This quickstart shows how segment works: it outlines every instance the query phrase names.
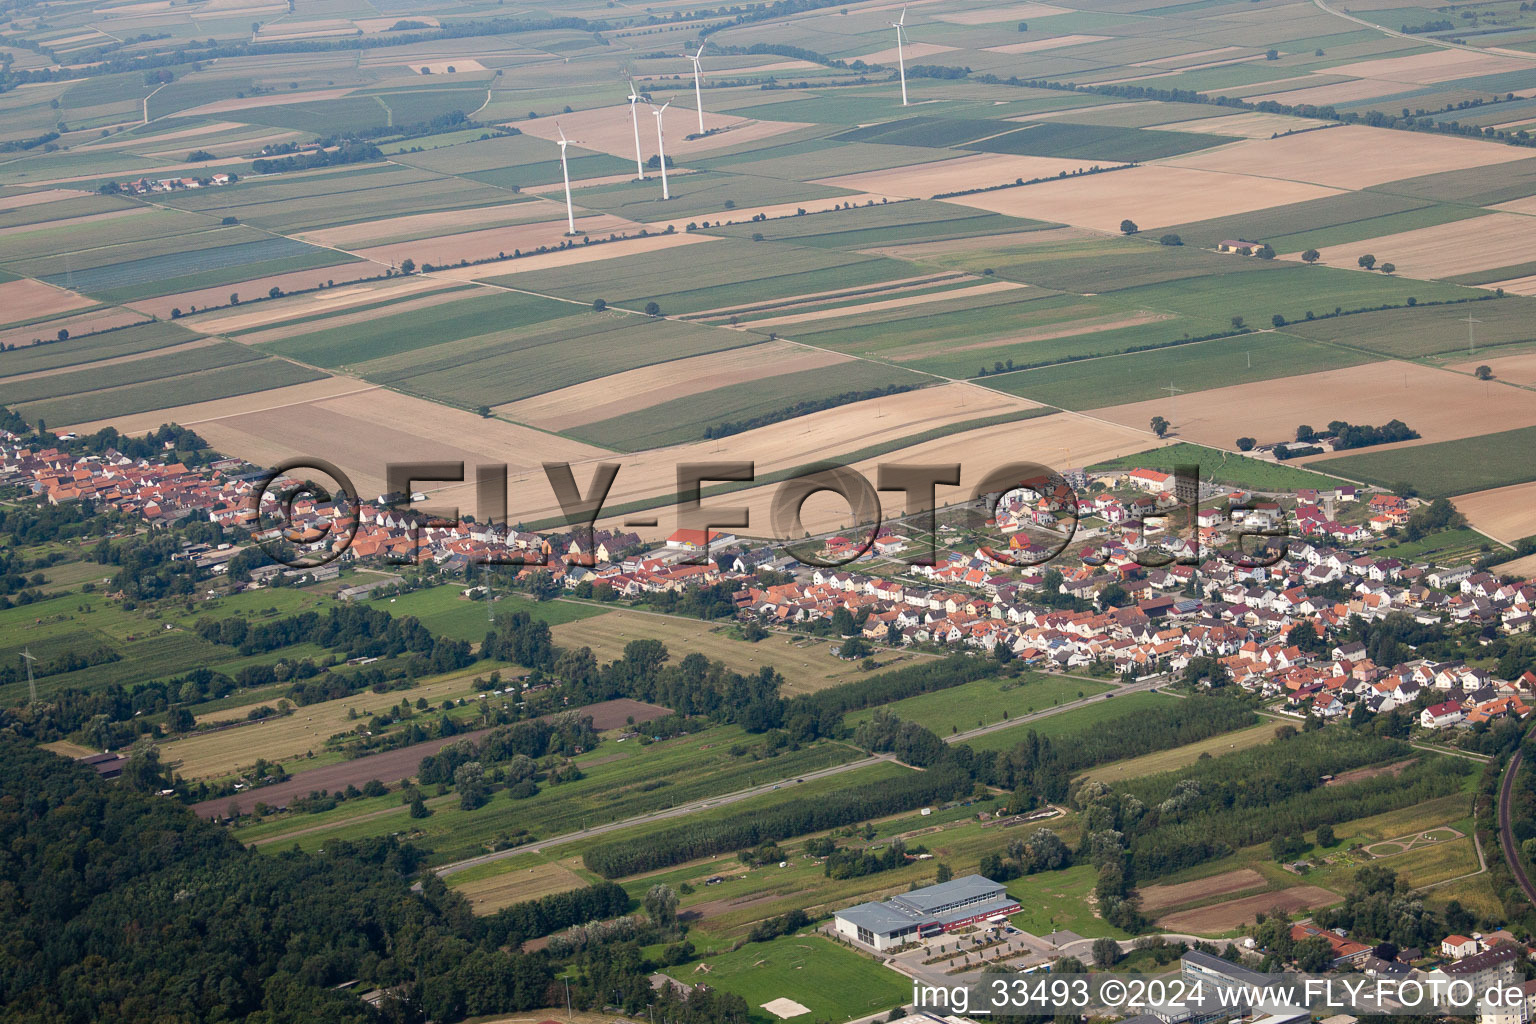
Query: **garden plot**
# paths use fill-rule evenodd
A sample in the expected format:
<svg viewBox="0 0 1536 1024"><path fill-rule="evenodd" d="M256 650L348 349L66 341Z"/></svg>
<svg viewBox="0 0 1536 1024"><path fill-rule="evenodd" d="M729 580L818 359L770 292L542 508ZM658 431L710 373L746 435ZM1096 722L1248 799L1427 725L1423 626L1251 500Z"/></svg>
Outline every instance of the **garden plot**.
<svg viewBox="0 0 1536 1024"><path fill-rule="evenodd" d="M1309 183L1233 172L1221 172L1171 165L1174 161L953 198L944 201L1013 216L1053 221L1109 232L1119 232L1121 221L1129 218L1143 231L1213 217L1227 216L1339 194L1337 189Z"/></svg>
<svg viewBox="0 0 1536 1024"><path fill-rule="evenodd" d="M1527 159L1527 155L1519 148L1464 138L1350 125L1273 139L1253 139L1168 159L1163 166L1233 173L1261 173L1267 177L1342 189L1354 189L1423 175ZM1204 213L1202 219L1223 214Z"/></svg>

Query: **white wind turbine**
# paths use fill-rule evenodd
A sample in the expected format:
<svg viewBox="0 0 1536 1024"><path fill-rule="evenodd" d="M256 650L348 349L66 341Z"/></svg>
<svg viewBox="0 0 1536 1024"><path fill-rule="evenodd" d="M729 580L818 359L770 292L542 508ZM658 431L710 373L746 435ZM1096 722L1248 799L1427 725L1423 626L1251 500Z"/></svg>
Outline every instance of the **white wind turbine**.
<svg viewBox="0 0 1536 1024"><path fill-rule="evenodd" d="M641 152L640 135L638 125L638 119L637 104L640 98L631 79L628 99L631 107L632 121L634 133L635 151L639 180L645 180L644 164Z"/></svg>
<svg viewBox="0 0 1536 1024"><path fill-rule="evenodd" d="M557 132L559 132L559 143L566 204L567 208L569 234L573 235L576 233L568 171L566 150L569 142L564 135L562 129L557 121Z"/></svg>
<svg viewBox="0 0 1536 1024"><path fill-rule="evenodd" d="M704 47L702 42L696 55L683 54L692 62L694 75L699 134L703 134L705 130L702 112L701 83L701 58Z"/></svg>
<svg viewBox="0 0 1536 1024"><path fill-rule="evenodd" d="M896 29L897 41L898 66L901 85L903 107L908 105L907 92L905 79L902 46L904 30L904 21L907 8L905 6L898 21L890 23L892 27Z"/></svg>
<svg viewBox="0 0 1536 1024"><path fill-rule="evenodd" d="M664 150L662 116L670 101L660 107L652 111L656 119L658 139L658 158L660 166L663 189L663 200L670 199L666 169L666 159Z"/></svg>

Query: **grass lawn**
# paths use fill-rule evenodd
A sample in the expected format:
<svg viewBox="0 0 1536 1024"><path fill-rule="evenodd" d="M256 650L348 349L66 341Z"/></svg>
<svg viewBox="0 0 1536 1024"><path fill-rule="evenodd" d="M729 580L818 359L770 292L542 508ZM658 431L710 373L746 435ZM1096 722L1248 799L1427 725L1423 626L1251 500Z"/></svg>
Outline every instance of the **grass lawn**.
<svg viewBox="0 0 1536 1024"><path fill-rule="evenodd" d="M1026 732L1031 731L1057 742L1070 741L1071 737L1092 731L1106 724L1132 717L1142 711L1178 698L1165 694L1138 692L1092 703L1083 707L1022 725L1017 729L1004 729L975 738L967 744L977 750L1007 750L1021 741ZM1085 680L1073 679L1073 683L1080 683L1086 694L1094 684Z"/></svg>
<svg viewBox="0 0 1536 1024"><path fill-rule="evenodd" d="M785 996L807 1007L813 1020L829 1022L846 1020L887 1010L910 1000L912 990L908 979L871 958L819 935L789 935L764 943L750 943L738 950L669 969L667 974L690 985L702 979L713 987L740 995L748 1004L754 1021L770 1022L779 1020L760 1007L773 1000ZM708 964L707 972L699 969L700 964Z"/></svg>
<svg viewBox="0 0 1536 1024"><path fill-rule="evenodd" d="M1177 465L1199 464L1201 479L1220 482L1260 491L1292 491L1305 488L1333 488L1339 483L1335 479L1295 468L1259 460L1191 443L1179 443L1166 447L1117 458L1090 467L1091 471L1143 468L1170 471Z"/></svg>
<svg viewBox="0 0 1536 1024"><path fill-rule="evenodd" d="M1007 893L1021 904L1022 910L1009 918L1014 925L1036 935L1043 936L1057 930L1069 930L1081 936L1092 938L1108 935L1122 940L1131 936L1093 914L1087 900L1097 882L1097 873L1091 864L1080 864L1064 870L1045 872L1016 879L1007 884Z"/></svg>
<svg viewBox="0 0 1536 1024"><path fill-rule="evenodd" d="M1009 718L1015 718L1110 689L1109 684L1030 673L1020 679L981 679L952 688L919 695L881 706L905 721L912 721L942 736ZM866 709L845 715L845 723L849 726L872 717L876 709ZM1009 737L1016 744L1026 728L1022 726L1017 730L1001 730L993 735Z"/></svg>
<svg viewBox="0 0 1536 1024"><path fill-rule="evenodd" d="M1204 754L1215 756L1266 743L1272 740L1276 731L1285 723L1274 721L1267 721L1260 725L1212 737L1179 747L1101 766L1087 772L1085 777L1112 785L1120 780L1171 771L1184 767L1196 761Z"/></svg>
<svg viewBox="0 0 1536 1024"><path fill-rule="evenodd" d="M1536 465L1528 456L1536 439L1536 426L1455 440L1324 460L1309 465L1359 481L1390 487L1398 483L1411 484L1424 499L1448 496L1536 480Z"/></svg>
<svg viewBox="0 0 1536 1024"><path fill-rule="evenodd" d="M492 627L487 617L487 604L483 601L466 599L460 596L461 587L454 585L445 585L416 591L388 600L374 602L395 617L415 616L432 632L471 642L481 641ZM609 609L594 605L562 600L539 602L518 593L498 593L493 604L495 616L504 617L523 610L536 620L547 622L552 626L605 614Z"/></svg>

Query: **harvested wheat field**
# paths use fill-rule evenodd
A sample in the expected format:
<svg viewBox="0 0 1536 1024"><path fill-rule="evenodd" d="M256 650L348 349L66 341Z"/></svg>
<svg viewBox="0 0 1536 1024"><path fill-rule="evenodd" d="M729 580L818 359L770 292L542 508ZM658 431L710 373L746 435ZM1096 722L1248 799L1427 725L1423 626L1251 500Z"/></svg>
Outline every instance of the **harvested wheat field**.
<svg viewBox="0 0 1536 1024"><path fill-rule="evenodd" d="M481 229L495 225L537 220L552 220L564 215L564 205L545 198L493 206L403 215L299 233L295 236L322 245L345 249L380 244L401 237L420 237Z"/></svg>
<svg viewBox="0 0 1536 1024"><path fill-rule="evenodd" d="M1270 102L1293 106L1343 104L1367 100L1404 91L1404 86L1398 83L1367 80L1353 80L1328 84L1310 85L1296 85L1284 90L1247 97L1248 101L1253 103ZM1283 80L1287 84L1306 81L1309 76L1303 76L1299 79ZM1282 83L1276 82L1268 84L1277 85Z"/></svg>
<svg viewBox="0 0 1536 1024"><path fill-rule="evenodd" d="M1536 481L1458 495L1451 500L1474 528L1504 543L1512 544L1519 539L1536 534Z"/></svg>
<svg viewBox="0 0 1536 1024"><path fill-rule="evenodd" d="M1502 203L1493 205L1490 208L1498 211L1536 215L1536 195L1532 195Z"/></svg>
<svg viewBox="0 0 1536 1024"><path fill-rule="evenodd" d="M1141 890L1143 911L1153 912L1210 897L1228 895L1264 887L1268 884L1264 876L1250 868L1243 868L1183 883L1147 886Z"/></svg>
<svg viewBox="0 0 1536 1024"><path fill-rule="evenodd" d="M872 204L878 205L887 200L895 201L909 197L886 192L861 192L813 200L755 206L740 207L709 213L652 222L645 225L649 231L663 230L669 225L675 226L687 221L707 222L715 225L748 223L760 214L767 220L793 216L803 209L807 214L823 212L841 208L846 204L857 208Z"/></svg>
<svg viewBox="0 0 1536 1024"><path fill-rule="evenodd" d="M655 449L626 456L607 501L608 506L673 494L676 488L676 466L684 462L753 461L759 477L961 422L1037 407L1033 402L958 382L849 404L761 427L725 438ZM560 514L542 471L511 475L512 517L535 521ZM578 484L585 489L591 477L591 467L578 464L574 469ZM607 454L586 462L612 460ZM661 519L670 520L672 512L663 512ZM673 527L668 525L661 535L671 534ZM895 461L903 456L895 453L887 458ZM472 493L472 483L462 493Z"/></svg>
<svg viewBox="0 0 1536 1024"><path fill-rule="evenodd" d="M1157 446L1157 440L1147 432L1093 420L1076 414L1064 413L1024 421L1000 424L929 440L879 457L855 462L852 468L874 482L880 463L962 463L961 487L937 487L937 499L941 505L968 499L970 487L992 470L1009 463L1028 461L1063 468L1084 465ZM713 498L706 504L717 507L742 506L750 511L750 526L735 532L752 537L772 537L774 532L769 513L777 485L767 485ZM854 525L847 503L835 494L823 493L811 497L802 508L802 529L814 533L845 529ZM786 461L791 466L831 458L856 446L823 443L806 454ZM883 513L888 519L904 512L900 493L881 495ZM666 537L676 526L674 509L659 509L659 525L653 532ZM751 457L730 445L738 438L725 438L722 449L712 458L733 460ZM759 461L757 471L760 476L772 471ZM810 417L790 422L791 429ZM919 394L931 395L939 389L927 389ZM878 400L888 404L901 396ZM802 433L803 440L811 440L815 435Z"/></svg>
<svg viewBox="0 0 1536 1024"><path fill-rule="evenodd" d="M496 874L452 887L468 900L475 914L490 914L513 904L577 889L587 885L586 880L571 869L581 861L574 857L562 862L541 864L531 868Z"/></svg>
<svg viewBox="0 0 1536 1024"><path fill-rule="evenodd" d="M388 265L361 260L352 262L281 274L230 284L135 301L126 304L131 308L166 319L170 318L172 308L181 308L184 313L199 308L227 306L230 294L237 294L247 301L264 298L274 286L286 291L318 288L327 284L346 284L363 278L382 277L389 269Z"/></svg>
<svg viewBox="0 0 1536 1024"><path fill-rule="evenodd" d="M378 386L355 378L340 376L332 376L324 379L233 397L173 407L115 418L72 425L79 433L90 433L108 426L115 427L125 434L140 434L150 431L169 421L186 426L211 422L222 416L237 416L256 411L293 409L313 401L356 392L377 390Z"/></svg>
<svg viewBox="0 0 1536 1024"><path fill-rule="evenodd" d="M905 346L888 356L894 363L941 356L958 352L996 347L1012 344L1091 334L1162 321L1170 318L1171 314L1142 311L1131 315L1107 314L1076 319L1054 326L1044 326L999 338L965 344L960 344L944 341Z"/></svg>
<svg viewBox="0 0 1536 1024"><path fill-rule="evenodd" d="M905 59L909 61L942 53L956 51L957 47L940 44L921 42L908 42L901 48ZM855 60L861 60L868 64L878 64L895 63L897 59L897 50L895 46L859 56Z"/></svg>
<svg viewBox="0 0 1536 1024"><path fill-rule="evenodd" d="M748 381L853 361L851 356L797 346L786 342L769 342L758 345L707 354L638 368L496 407L496 413L509 419L556 432L621 415L678 398Z"/></svg>
<svg viewBox="0 0 1536 1024"><path fill-rule="evenodd" d="M1337 194L1337 189L1296 181L1226 172L1214 172L1160 163L954 198L943 201L1013 216L1052 221L1116 233L1122 220L1131 216L1144 232L1159 227L1248 212Z"/></svg>
<svg viewBox="0 0 1536 1024"><path fill-rule="evenodd" d="M1521 579L1528 579L1536 577L1536 553L1496 565L1491 567L1490 571L1496 575L1505 575L1514 576Z"/></svg>
<svg viewBox="0 0 1536 1024"><path fill-rule="evenodd" d="M517 259L476 266L442 268L433 272L431 276L441 279L472 281L501 276L511 273L577 265L641 253L655 252L675 247L719 240L714 236L679 231L669 235L655 234L525 256Z"/></svg>
<svg viewBox="0 0 1536 1024"><path fill-rule="evenodd" d="M207 333L216 334L250 330L275 323L329 313L355 306L389 302L455 286L414 274L357 283L259 301L183 317L185 325ZM342 322L338 318L325 321L329 326ZM300 329L313 331L314 325L305 323Z"/></svg>
<svg viewBox="0 0 1536 1024"><path fill-rule="evenodd" d="M1391 262L1402 276L1425 279L1438 279L1521 263L1530 257L1536 232L1536 220L1526 216L1506 213L1488 215L1352 242L1342 246L1326 246L1320 249L1323 263L1357 269L1356 259L1360 253L1374 253L1380 263ZM1281 258L1300 261L1300 253L1291 253Z"/></svg>
<svg viewBox="0 0 1536 1024"><path fill-rule="evenodd" d="M41 341L53 341L59 329L67 329L73 337L78 338L92 333L129 325L147 322L147 317L131 310L120 308L112 308L19 327L0 332L0 345L11 346L29 345Z"/></svg>
<svg viewBox="0 0 1536 1024"><path fill-rule="evenodd" d="M1042 39L1008 44L984 48L989 52L1009 54L1017 54L1051 50L1106 40L1111 37L1087 34L1071 34Z"/></svg>
<svg viewBox="0 0 1536 1024"><path fill-rule="evenodd" d="M241 110L289 104L322 102L342 98L351 92L352 88L332 88L327 89L293 92L277 92L219 100L178 112L178 117L199 117L222 114Z"/></svg>
<svg viewBox="0 0 1536 1024"><path fill-rule="evenodd" d="M81 190L57 189L50 189L41 191L0 196L0 210L11 210L81 197L91 193Z"/></svg>
<svg viewBox="0 0 1536 1024"><path fill-rule="evenodd" d="M191 351L223 343L221 338L197 338L183 343L89 362L88 369L94 372L100 368L161 356L181 356ZM5 376L6 384L22 381L78 372L83 368L80 364L76 364L31 372Z"/></svg>
<svg viewBox="0 0 1536 1024"><path fill-rule="evenodd" d="M813 183L907 198L927 198L936 194L1007 184L1020 179L1027 180L1052 176L1064 171L1072 172L1086 165L1084 161L1008 154L980 154L946 160L921 163L880 170L865 171L819 179Z"/></svg>
<svg viewBox="0 0 1536 1024"><path fill-rule="evenodd" d="M971 10L933 14L933 20L962 25L984 25L1068 13L1068 9L1043 3L1028 2L995 6L986 6Z"/></svg>
<svg viewBox="0 0 1536 1024"><path fill-rule="evenodd" d="M1531 61L1462 49L1437 48L1429 52L1397 57L1380 58L1336 66L1328 69L1328 74L1414 85L1431 85L1460 78L1531 69Z"/></svg>
<svg viewBox="0 0 1536 1024"><path fill-rule="evenodd" d="M563 214L556 220L491 228L395 243L357 250L357 254L381 264L395 264L409 257L421 265L455 263L461 260L477 261L520 250L531 251L543 246L553 248L568 240L567 221ZM640 225L612 214L580 215L575 220L577 230L596 240L606 239L609 235L637 232Z"/></svg>
<svg viewBox="0 0 1536 1024"><path fill-rule="evenodd" d="M1449 171L1527 159L1521 148L1456 137L1350 125L1274 139L1253 139L1171 158L1162 165L1237 173L1258 170L1266 176L1344 189L1358 189L1386 182Z"/></svg>
<svg viewBox="0 0 1536 1024"><path fill-rule="evenodd" d="M487 70L480 61L467 57L423 62L410 62L404 65L411 72L424 75L440 75L471 72L481 72Z"/></svg>
<svg viewBox="0 0 1536 1024"><path fill-rule="evenodd" d="M1280 114L1258 112L1250 112L1225 116L1160 124L1156 126L1157 130L1176 131L1190 133L1209 134L1254 139L1266 139L1277 133L1320 127L1329 122Z"/></svg>
<svg viewBox="0 0 1536 1024"><path fill-rule="evenodd" d="M1235 45L1228 45L1219 47L1188 52L1142 61L1134 62L1128 66L1140 67L1184 69L1205 64L1218 58L1227 58L1242 53L1252 53L1251 48Z"/></svg>
<svg viewBox="0 0 1536 1024"><path fill-rule="evenodd" d="M1287 916L1298 911L1314 909L1330 905L1340 900L1338 894L1317 886L1304 885L1273 892L1262 893L1210 906L1167 915L1156 920L1155 925L1171 932L1206 935L1219 935L1230 932L1253 922L1257 914L1281 909Z"/></svg>
<svg viewBox="0 0 1536 1024"><path fill-rule="evenodd" d="M97 304L94 300L71 291L31 279L21 279L0 284L0 319L11 322L49 317Z"/></svg>
<svg viewBox="0 0 1536 1024"><path fill-rule="evenodd" d="M478 463L505 463L513 473L532 473L543 461L592 460L607 454L602 449L500 420L491 419L380 388L372 388L295 404L290 402L217 415L199 421L181 416L179 411L161 412L157 423L171 419L197 430L216 449L247 458L260 466L298 455L322 455L352 477L362 495L385 493L385 466L391 462L464 461L468 468ZM456 491L454 499L473 509L473 469L465 468L469 483L459 486L422 482L416 489L435 494L447 490ZM538 470L540 497L549 493Z"/></svg>
<svg viewBox="0 0 1536 1024"><path fill-rule="evenodd" d="M1380 425L1398 417L1422 435L1420 440L1371 447L1372 452L1536 425L1536 394L1512 387L1489 386L1467 375L1400 361L1385 361L1291 377L1212 389L1180 396L1172 411L1173 429L1180 438L1227 449L1238 436L1253 436L1262 444L1294 439L1297 424L1343 421ZM1092 415L1134 426L1145 426L1152 416L1171 413L1167 398L1097 409Z"/></svg>
<svg viewBox="0 0 1536 1024"><path fill-rule="evenodd" d="M1491 355L1450 364L1448 368L1471 374L1480 366L1486 365L1493 371L1494 379L1524 386L1536 386L1536 351L1528 351L1517 354L1507 355Z"/></svg>
<svg viewBox="0 0 1536 1024"><path fill-rule="evenodd" d="M1502 288L1508 294L1531 296L1536 294L1536 274L1502 281L1490 282L1481 286L1490 289Z"/></svg>
<svg viewBox="0 0 1536 1024"><path fill-rule="evenodd" d="M767 138L805 127L802 123L753 120L704 110L704 129L715 133L703 138L690 140L684 137L698 131L697 109L691 106L691 95L674 99L668 110L666 148L668 155L681 163L690 155ZM558 140L561 129L570 142L583 148L633 160L635 153L634 126L629 103L581 110L559 116L558 126L554 117L518 122L516 126L528 135L553 141ZM639 108L641 151L647 158L655 153L655 122L647 109Z"/></svg>
<svg viewBox="0 0 1536 1024"><path fill-rule="evenodd" d="M953 292L935 292L927 294L904 296L849 306L845 306L765 318L751 321L753 329L778 328L792 325L864 314L891 309L913 307L952 300L958 296ZM962 290L959 294L968 297L1028 288L1032 286L1006 281L994 281Z"/></svg>

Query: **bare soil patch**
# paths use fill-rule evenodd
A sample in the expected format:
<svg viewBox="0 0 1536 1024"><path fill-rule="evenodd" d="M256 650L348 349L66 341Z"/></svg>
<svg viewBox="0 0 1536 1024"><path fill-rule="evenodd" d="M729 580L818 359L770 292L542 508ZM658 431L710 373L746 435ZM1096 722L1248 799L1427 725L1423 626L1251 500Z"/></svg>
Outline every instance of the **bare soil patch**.
<svg viewBox="0 0 1536 1024"><path fill-rule="evenodd" d="M581 713L592 717L594 729L600 732L620 728L630 723L643 724L672 714L671 709L661 706L627 698L620 698L591 705L578 709Z"/></svg>
<svg viewBox="0 0 1536 1024"><path fill-rule="evenodd" d="M1294 438L1296 425L1341 419L1354 423L1381 424L1398 417L1421 434L1421 440L1402 443L1414 445L1536 425L1536 394L1511 387L1490 387L1470 377L1412 363L1384 361L1335 370L1213 389L1180 396L1172 411L1173 429L1180 438L1226 448L1239 436L1254 436L1261 445ZM1098 409L1092 415L1128 425L1144 426L1153 415L1168 415L1171 409L1166 398ZM1394 446L1376 446L1369 451L1382 451Z"/></svg>
<svg viewBox="0 0 1536 1024"><path fill-rule="evenodd" d="M947 301L964 296L984 295L1002 291L1023 289L1031 286L1013 282L995 281L956 291L948 291L898 297L851 306L845 306L768 318L751 321L754 328L772 328L863 314L890 309L912 307Z"/></svg>
<svg viewBox="0 0 1536 1024"><path fill-rule="evenodd" d="M328 282L344 284L366 277L382 276L389 266L364 260L275 275L231 284L135 301L129 304L131 308L169 320L172 308L180 308L185 314L194 308L227 305L230 294L237 294L246 300L267 296L274 285L285 291L297 289L313 289Z"/></svg>
<svg viewBox="0 0 1536 1024"><path fill-rule="evenodd" d="M35 280L24 278L0 284L0 317L7 321L16 321L47 317L97 304L94 300L70 291Z"/></svg>
<svg viewBox="0 0 1536 1024"><path fill-rule="evenodd" d="M477 230L496 224L528 219L541 215L543 219L553 219L564 214L563 205L543 199L494 206L411 214L299 233L298 237L320 244L340 248L381 244L387 240L405 235L450 234L456 230Z"/></svg>
<svg viewBox="0 0 1536 1024"><path fill-rule="evenodd" d="M1463 513L1472 527L1500 541L1511 544L1520 539L1536 533L1536 481L1458 495L1452 500L1457 509ZM1517 572L1536 572L1536 554L1499 567L1500 571ZM1507 567L1520 564L1520 569Z"/></svg>
<svg viewBox="0 0 1536 1024"><path fill-rule="evenodd" d="M1536 220L1519 214L1502 212L1353 242L1343 246L1329 246L1320 250L1323 261L1350 269L1358 269L1354 258L1361 253L1376 253L1379 262L1392 262L1403 276L1426 279L1437 279L1520 263L1531 256L1533 239L1536 235ZM1300 260L1300 253L1291 253L1282 258Z"/></svg>
<svg viewBox="0 0 1536 1024"><path fill-rule="evenodd" d="M1271 177L1346 189L1357 189L1381 183L1447 171L1526 159L1520 148L1458 137L1402 132L1356 125L1351 125L1274 139L1253 139L1168 159L1163 165L1235 173L1258 171Z"/></svg>
<svg viewBox="0 0 1536 1024"><path fill-rule="evenodd" d="M475 261L515 252L535 250L542 246L554 248L568 240L567 221L562 210L558 220L499 227L389 244L357 250L357 254L378 263L391 264L410 258L422 265L455 263L461 260ZM575 228L596 240L606 239L610 234L622 234L638 230L638 225L623 218L608 214L577 216ZM580 247L580 236L574 239Z"/></svg>
<svg viewBox="0 0 1536 1024"><path fill-rule="evenodd" d="M434 277L457 280L479 280L515 272L529 271L576 265L641 253L655 252L683 245L689 245L718 240L714 236L679 231L669 235L655 234L588 246L581 246L524 257L514 260L487 265L445 268L432 273Z"/></svg>
<svg viewBox="0 0 1536 1024"><path fill-rule="evenodd" d="M1020 179L1027 180L1055 175L1064 170L1073 171L1086 165L1084 161L1006 154L980 154L946 160L912 164L901 167L847 174L816 180L816 184L908 198L927 198L936 194L1005 184Z"/></svg>
<svg viewBox="0 0 1536 1024"><path fill-rule="evenodd" d="M1397 57L1385 57L1332 67L1327 70L1329 74L1418 85L1431 85L1460 78L1530 69L1530 61L1461 49L1438 48L1429 52Z"/></svg>
<svg viewBox="0 0 1536 1024"><path fill-rule="evenodd" d="M1243 868L1188 882L1168 885L1153 885L1141 889L1142 909L1150 913L1209 897L1232 894L1266 886L1268 882L1262 874L1250 868Z"/></svg>
<svg viewBox="0 0 1536 1024"><path fill-rule="evenodd" d="M535 867L494 875L453 887L468 900L475 914L489 914L514 904L584 887L588 883L568 866L557 862L541 864Z"/></svg>
<svg viewBox="0 0 1536 1024"><path fill-rule="evenodd" d="M1399 83L1363 79L1351 81L1312 85L1304 84L1311 76L1302 76L1298 79L1269 83L1273 85L1288 84L1290 88L1246 98L1251 102L1257 103L1267 101L1288 105L1324 105L1348 103L1372 99L1382 96L1402 92L1404 87Z"/></svg>
<svg viewBox="0 0 1536 1024"><path fill-rule="evenodd" d="M36 192L0 196L0 209L9 210L38 205L79 197L90 194L82 190L58 189L49 189Z"/></svg>
<svg viewBox="0 0 1536 1024"><path fill-rule="evenodd" d="M1328 781L1324 786L1336 786L1345 785L1385 775L1397 776L1408 766L1414 762L1416 758L1409 758L1392 764L1362 767L1338 775Z"/></svg>
<svg viewBox="0 0 1536 1024"><path fill-rule="evenodd" d="M1206 907L1166 915L1155 922L1159 927L1172 932L1217 935L1235 930L1244 925L1252 923L1256 915L1278 909L1288 914L1329 905L1339 900L1338 894L1317 886L1298 886L1275 892L1267 892Z"/></svg>
<svg viewBox="0 0 1536 1024"><path fill-rule="evenodd" d="M849 356L804 348L784 342L770 342L760 345L686 358L627 371L498 407L495 412L510 419L555 432L632 412L678 398L756 379L824 367L852 360Z"/></svg>
<svg viewBox="0 0 1536 1024"><path fill-rule="evenodd" d="M216 334L249 330L266 325L338 310L357 305L378 303L451 287L431 278L417 275L408 277L403 276L336 287L222 309L182 318L187 325L201 331ZM306 324L300 329L311 330L314 324ZM338 324L340 320L330 319L326 324ZM255 337L246 340L269 340Z"/></svg>
<svg viewBox="0 0 1536 1024"><path fill-rule="evenodd" d="M1309 183L1230 172L1221 173L1161 163L949 199L954 204L1015 216L1061 222L1107 232L1118 232L1120 222L1129 216L1144 230L1251 211L1333 195L1339 190Z"/></svg>
<svg viewBox="0 0 1536 1024"><path fill-rule="evenodd" d="M807 126L801 123L753 120L733 115L704 111L704 130L715 133L702 138L690 140L684 137L698 132L698 115L690 93L685 95L667 94L672 103L664 119L667 153L680 163L690 155L771 137ZM527 134L548 140L558 140L560 131L573 143L583 148L632 160L635 154L635 129L629 103L560 114L558 126L554 117L518 122L517 127ZM656 152L656 122L647 108L638 106L640 143L643 156L647 159Z"/></svg>
<svg viewBox="0 0 1536 1024"><path fill-rule="evenodd" d="M193 117L213 115L263 107L301 103L321 102L340 98L352 92L352 87L266 94L220 100L201 105L178 113L182 117Z"/></svg>

